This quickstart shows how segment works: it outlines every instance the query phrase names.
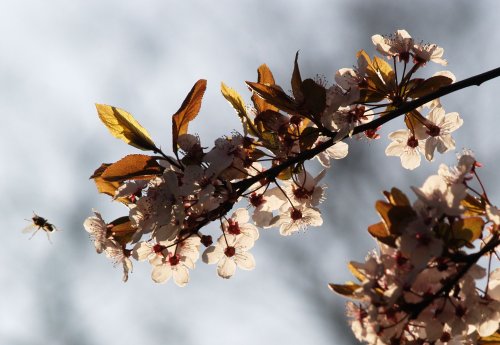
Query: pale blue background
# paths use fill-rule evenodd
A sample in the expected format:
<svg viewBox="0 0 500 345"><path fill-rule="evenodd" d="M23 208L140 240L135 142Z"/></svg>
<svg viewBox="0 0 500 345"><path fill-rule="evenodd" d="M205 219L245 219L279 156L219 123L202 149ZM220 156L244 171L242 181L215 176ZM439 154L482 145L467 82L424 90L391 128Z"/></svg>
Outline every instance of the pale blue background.
<svg viewBox="0 0 500 345"><path fill-rule="evenodd" d="M274 231L263 232L254 250L258 267L252 272L238 271L229 282L218 278L214 266L198 265L187 288L181 289L171 283L156 285L150 280L148 264L137 264L128 284L121 283L121 272L96 253L81 225L94 207L100 210L107 221L124 214L126 209L97 193L89 176L101 162L111 162L136 150L111 137L97 118L94 102L116 105L130 111L167 151L170 146L171 117L197 78L208 78L208 86L201 113L189 130L198 133L207 147L219 136L240 128L235 115L218 90L221 80L249 98L243 80L256 80L256 68L265 61L271 68L278 82L288 89L295 51L300 50L300 64L303 78L322 74L331 82L337 69L355 64L355 52L363 47L372 54L371 34L386 34L405 27L414 37L443 46L449 67L459 79L499 66L499 3L494 1L248 1L105 1L5 0L0 2L0 117L1 121L0 172L2 249L0 253L0 344L63 344L86 345L123 344L349 344L353 339L343 317L345 300L328 292L327 282L350 279L345 263L351 259L361 260L374 243L366 234L366 227L379 219L372 207L383 189L421 184L427 175L437 170L437 163L427 164L413 172L402 170L398 159L383 156L389 130L403 127L400 121L385 127L380 142L352 144L349 158L335 163L327 178L329 198L323 207L326 226L284 239ZM456 136L458 148L471 147L485 164L482 174L494 200L500 203L497 183L499 167L498 102L500 79L480 87L463 90L442 100L447 111L459 111L466 123ZM33 210L48 218L64 231L54 234L52 246L42 233L31 240L20 232ZM442 158L452 164L455 155L451 152Z"/></svg>

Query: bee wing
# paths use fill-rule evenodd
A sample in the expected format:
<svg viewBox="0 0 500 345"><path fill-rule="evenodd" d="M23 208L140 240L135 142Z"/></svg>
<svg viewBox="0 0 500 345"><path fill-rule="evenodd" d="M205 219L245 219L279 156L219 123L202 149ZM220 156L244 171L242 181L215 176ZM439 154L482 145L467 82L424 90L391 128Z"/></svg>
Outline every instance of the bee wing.
<svg viewBox="0 0 500 345"><path fill-rule="evenodd" d="M26 226L26 227L22 229L22 233L27 233L31 232L35 230L36 226L36 225L32 223Z"/></svg>

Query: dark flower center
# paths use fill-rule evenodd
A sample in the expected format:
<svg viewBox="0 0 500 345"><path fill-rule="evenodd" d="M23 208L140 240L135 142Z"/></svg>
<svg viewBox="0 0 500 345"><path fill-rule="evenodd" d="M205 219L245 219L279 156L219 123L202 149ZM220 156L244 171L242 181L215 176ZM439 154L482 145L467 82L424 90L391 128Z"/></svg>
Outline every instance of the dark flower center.
<svg viewBox="0 0 500 345"><path fill-rule="evenodd" d="M303 216L301 211L297 209L293 209L291 212L291 216L292 220L296 221L297 220L302 219Z"/></svg>
<svg viewBox="0 0 500 345"><path fill-rule="evenodd" d="M177 254L170 256L168 259L168 260L171 266L175 266L176 265L180 262L180 258L179 254Z"/></svg>
<svg viewBox="0 0 500 345"><path fill-rule="evenodd" d="M228 257L232 257L234 256L236 252L234 247L230 246L229 246L224 250L224 254Z"/></svg>
<svg viewBox="0 0 500 345"><path fill-rule="evenodd" d="M428 127L427 134L429 134L431 136L435 137L440 135L440 131L441 131L440 127L435 125L429 125Z"/></svg>
<svg viewBox="0 0 500 345"><path fill-rule="evenodd" d="M238 222L233 220L234 219L229 219L228 222L228 229L227 227L228 233L235 235L239 235L241 232Z"/></svg>
<svg viewBox="0 0 500 345"><path fill-rule="evenodd" d="M412 136L408 138L407 142L407 146L408 146L412 148L416 148L418 145L418 140L414 137L416 136Z"/></svg>

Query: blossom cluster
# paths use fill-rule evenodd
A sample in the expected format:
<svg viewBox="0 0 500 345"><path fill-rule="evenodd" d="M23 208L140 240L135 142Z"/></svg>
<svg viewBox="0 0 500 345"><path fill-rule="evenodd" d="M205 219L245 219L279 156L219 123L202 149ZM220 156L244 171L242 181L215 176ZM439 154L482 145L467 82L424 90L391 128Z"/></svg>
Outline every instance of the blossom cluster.
<svg viewBox="0 0 500 345"><path fill-rule="evenodd" d="M363 50L357 53L358 67L344 68L337 71L334 85L327 87L324 80L302 79L296 55L291 81L292 95L287 94L275 81L270 69L264 64L258 68L258 82L245 82L252 92L252 106L248 106L237 92L222 83L221 92L234 109L242 123L242 131L218 138L211 148L205 147L199 137L188 133L188 124L198 116L207 81L201 79L194 85L179 109L172 117L172 155L165 154L153 141L146 130L125 110L106 105L97 105L98 114L112 135L141 150L152 151L155 155L131 154L114 163L102 164L91 177L99 190L127 207L127 215L107 223L97 211L83 225L93 239L98 253L103 252L116 263L123 265L125 281L133 267L131 259L150 262L154 282L165 282L171 278L179 286L186 285L198 259L209 264L217 264L217 275L227 279L234 274L236 267L247 270L255 268L255 261L250 251L259 237L259 229L278 228L281 235L288 236L323 223L319 206L325 198L326 186L320 182L331 165L331 160L344 158L348 153L347 139L352 138L379 139L377 121L408 103L455 81L451 72L442 71L427 79L414 76L429 61L444 64L442 47L417 43L403 30L398 30L394 37L373 36L373 43L382 57L371 57ZM416 107L404 115L406 129L389 134L393 141L387 149L386 154L400 156L404 167L413 168L419 164L421 152L429 160L433 159L435 150L441 153L453 149L455 145L450 133L462 125L462 121L456 113L446 113L437 99L420 108ZM304 162L314 156L325 169L316 175ZM220 224L216 240L203 228L212 221ZM402 73L397 74L396 63L403 64ZM427 117L421 114L424 108L429 109ZM393 68L384 58L393 59Z"/></svg>
<svg viewBox="0 0 500 345"><path fill-rule="evenodd" d="M200 258L203 263L216 265L216 273L223 278L231 278L237 269L252 270L257 263L251 251L264 229L277 228L281 235L288 236L323 224L320 207L326 196L326 186L321 182L334 160L348 156L348 139L379 140L381 125L400 115L404 116L404 129L390 133L386 155L400 157L403 168L414 169L420 165L422 154L429 162L435 158L435 152L444 153L456 148L452 134L464 122L456 112L446 113L438 97L456 79L450 71L441 71L427 78L415 76L430 62L446 65L441 47L416 41L404 30L398 30L391 36L374 35L371 40L380 56L371 57L362 49L357 54L357 67L337 70L334 85L328 86L324 79L302 79L296 54L291 80L291 95L278 86L267 64L258 67L258 82L245 82L253 94L249 106L236 91L221 83L221 93L234 109L242 124L242 130L217 139L212 147L206 147L198 136L187 133L189 124L198 116L206 86L206 80L197 81L172 119L172 154L165 154L132 115L122 109L102 104L96 105L99 116L112 135L139 149L153 154L131 154L113 163L103 163L91 176L99 192L107 194L126 207L126 215L107 223L97 210L83 224L98 251L123 267L123 281L127 280L132 269L132 261L147 261L151 267L151 278L156 284L172 280L178 287L188 284L191 272ZM479 165L470 151L462 152L456 167L440 166L438 174L428 178L421 188L412 188L418 199L413 203L397 188L384 193L388 201L377 201L376 208L383 221L368 227L369 233L376 238L379 247L361 263L353 262L348 266L359 282L329 285L334 291L358 301L348 303L347 311L352 329L359 340L372 344L474 344L499 335L500 305L500 270L484 269L478 262L482 257L497 258L496 248L499 244L500 212L490 201L476 172ZM324 169L317 174L305 163L315 157ZM205 226L213 222L219 223L216 241ZM483 192L470 185L476 177ZM478 279L487 279L484 290L479 288Z"/></svg>
<svg viewBox="0 0 500 345"><path fill-rule="evenodd" d="M477 176L475 169L478 165L471 151L461 153L457 166L450 168L441 164L437 175L430 176L420 188L412 188L418 198L412 205L404 194L395 188L385 193L387 201L379 201L376 206L383 220L367 229L377 240L379 250L369 253L364 262L350 262L349 268L358 281L343 285L331 284L333 290L358 301L347 303L347 312L353 332L359 340L371 344L476 344L478 339L492 336L499 329L500 315L500 268L490 271L478 264L480 258L491 255L490 260L496 255L494 248L500 244L500 211L490 204L484 191L477 196L471 195L473 178ZM482 291L478 285L478 279L487 278L486 288ZM471 253L475 243L479 244L480 250Z"/></svg>

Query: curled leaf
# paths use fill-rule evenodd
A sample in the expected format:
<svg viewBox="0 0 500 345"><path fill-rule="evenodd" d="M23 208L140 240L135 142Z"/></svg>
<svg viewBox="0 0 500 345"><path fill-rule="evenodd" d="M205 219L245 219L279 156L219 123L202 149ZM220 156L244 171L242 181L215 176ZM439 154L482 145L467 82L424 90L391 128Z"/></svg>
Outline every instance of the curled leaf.
<svg viewBox="0 0 500 345"><path fill-rule="evenodd" d="M146 129L139 124L134 118L133 116L124 110L112 106L100 104L96 104L96 108L100 119L106 126L113 136L124 141L128 144L142 150L148 150L157 151L157 149L149 134Z"/></svg>
<svg viewBox="0 0 500 345"><path fill-rule="evenodd" d="M201 108L201 103L206 87L207 80L200 79L194 85L186 97L178 111L172 116L173 149L176 153L178 150L178 137L187 133L189 122L195 119Z"/></svg>

